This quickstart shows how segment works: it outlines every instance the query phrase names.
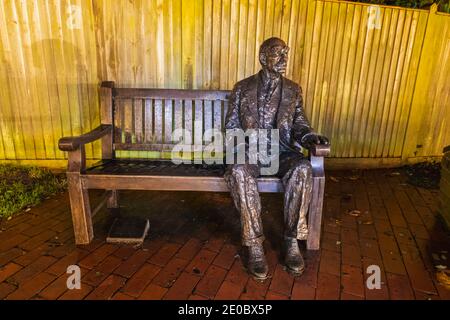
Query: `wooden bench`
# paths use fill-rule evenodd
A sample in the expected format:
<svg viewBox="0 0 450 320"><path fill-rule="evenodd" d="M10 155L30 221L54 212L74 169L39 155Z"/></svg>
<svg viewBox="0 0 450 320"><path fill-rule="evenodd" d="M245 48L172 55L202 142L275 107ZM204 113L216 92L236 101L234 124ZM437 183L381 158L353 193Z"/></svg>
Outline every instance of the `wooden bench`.
<svg viewBox="0 0 450 320"><path fill-rule="evenodd" d="M202 141L202 146L206 143L201 140L205 130L213 128L223 130L225 116L227 111L229 91L115 88L113 82L103 82L101 86L101 125L90 132L76 137L64 137L59 140L59 148L64 151L68 151L68 187L76 244L88 244L93 238L93 229L92 218L105 203L108 208L118 208L118 190L158 190L230 192L223 178L223 166L217 165L185 164L175 165L170 160L158 159L149 160L132 158L149 151L165 153L173 148L172 133L174 129L181 128L189 129L192 133L193 141ZM309 155L313 170L313 194L308 219L310 232L307 242L307 249L319 250L323 198L324 194L324 158L329 152L329 146L316 146ZM85 145L101 138L102 160L94 166L86 168ZM260 192L283 192L283 187L279 178L272 177L262 177L257 180ZM106 191L105 198L96 209L91 210L88 189L102 189ZM119 153L128 158L115 157Z"/></svg>

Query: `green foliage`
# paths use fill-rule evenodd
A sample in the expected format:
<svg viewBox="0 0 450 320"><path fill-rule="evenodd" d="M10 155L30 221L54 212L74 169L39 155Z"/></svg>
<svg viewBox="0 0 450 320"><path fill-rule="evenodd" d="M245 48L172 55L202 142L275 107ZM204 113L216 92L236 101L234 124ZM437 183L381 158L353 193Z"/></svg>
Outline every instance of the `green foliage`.
<svg viewBox="0 0 450 320"><path fill-rule="evenodd" d="M0 165L0 217L10 217L16 212L26 207L38 204L43 199L52 194L63 191L66 187L66 180L63 174L57 176L47 169L40 168L33 166L20 166L8 164L4 165Z"/></svg>
<svg viewBox="0 0 450 320"><path fill-rule="evenodd" d="M439 5L438 10L442 12L450 13L450 0L445 0L447 1L440 1Z"/></svg>
<svg viewBox="0 0 450 320"><path fill-rule="evenodd" d="M388 5L404 7L413 8L423 9L427 9L434 3L438 3L438 11L450 13L450 0L350 0L348 1L366 3L382 5Z"/></svg>

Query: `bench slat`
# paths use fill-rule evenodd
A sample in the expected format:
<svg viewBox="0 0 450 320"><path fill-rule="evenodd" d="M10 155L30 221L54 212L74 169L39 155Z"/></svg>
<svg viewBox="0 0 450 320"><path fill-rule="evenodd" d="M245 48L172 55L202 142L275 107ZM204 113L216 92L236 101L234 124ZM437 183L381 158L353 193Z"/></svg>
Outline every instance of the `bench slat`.
<svg viewBox="0 0 450 320"><path fill-rule="evenodd" d="M174 103L174 115L173 113L174 121L174 130L183 128L183 108L182 101L180 100L175 100Z"/></svg>
<svg viewBox="0 0 450 320"><path fill-rule="evenodd" d="M193 100L197 99L204 100L224 100L228 99L230 91L222 90L211 91L209 90L205 90L161 89L133 88L114 88L113 91L114 99L130 99L134 98L135 99L139 98L144 99L154 99L165 100L163 99Z"/></svg>
<svg viewBox="0 0 450 320"><path fill-rule="evenodd" d="M226 100L224 101L223 102L222 114L221 118L222 124L222 128L226 127L225 126L225 118L228 111L229 103L229 102L230 101Z"/></svg>
<svg viewBox="0 0 450 320"><path fill-rule="evenodd" d="M164 111L163 109L164 115L164 143L171 143L172 141L172 134L173 128L172 124L173 118L173 100L168 100L167 98L164 102Z"/></svg>
<svg viewBox="0 0 450 320"><path fill-rule="evenodd" d="M124 110L124 121L125 139L125 143L132 143L134 135L134 115L133 117L134 112L133 103L133 99L127 99L126 101L125 99Z"/></svg>
<svg viewBox="0 0 450 320"><path fill-rule="evenodd" d="M163 138L163 120L164 122L163 115L163 102L161 99L157 99L155 100L154 101L154 139L155 143L164 143Z"/></svg>
<svg viewBox="0 0 450 320"><path fill-rule="evenodd" d="M144 142L147 143L152 143L154 142L153 133L153 101L150 99L145 99L145 113L144 117L145 121L144 120L145 126L145 138Z"/></svg>
<svg viewBox="0 0 450 320"><path fill-rule="evenodd" d="M138 143L140 144L134 143L113 143L114 150L137 151L166 151L170 152L175 145L178 145L174 143ZM200 152L205 149L207 145L197 145L186 145L186 148L191 148L193 152L195 150ZM179 146L182 147L181 143Z"/></svg>
<svg viewBox="0 0 450 320"><path fill-rule="evenodd" d="M114 142L117 143L122 143L122 119L121 115L122 109L120 105L122 101L115 101L114 118Z"/></svg>
<svg viewBox="0 0 450 320"><path fill-rule="evenodd" d="M189 142L187 137L186 135L184 139L185 143L193 143L193 122L192 124L193 118L193 105L192 100L185 100L184 103L184 129L190 132L190 140Z"/></svg>
<svg viewBox="0 0 450 320"><path fill-rule="evenodd" d="M204 108L203 112L204 116L204 132L213 128L213 102L209 100L205 100L204 103ZM207 144L212 140L208 137L204 136L203 139L203 144Z"/></svg>
<svg viewBox="0 0 450 320"><path fill-rule="evenodd" d="M214 116L213 125L215 129L222 130L222 101L219 100L215 100L213 106L213 110Z"/></svg>
<svg viewBox="0 0 450 320"><path fill-rule="evenodd" d="M192 133L194 137L194 144L198 146L203 144L202 139L203 141L203 101L201 100L195 100L194 103L194 111L195 109L194 118L194 122L193 131ZM196 148L195 151L201 151L201 149L197 150Z"/></svg>
<svg viewBox="0 0 450 320"><path fill-rule="evenodd" d="M85 174L81 176L84 187L90 189L115 189L119 185L121 190L149 190L172 191L198 191L221 192L230 192L223 177L168 176L146 175L116 175L112 174L108 175L87 175ZM283 192L283 187L281 181L277 178L258 178L258 190L261 192Z"/></svg>
<svg viewBox="0 0 450 320"><path fill-rule="evenodd" d="M143 115L143 100L141 99L136 99L133 101L134 107L134 125L135 143L142 143L144 142L143 135L144 130Z"/></svg>

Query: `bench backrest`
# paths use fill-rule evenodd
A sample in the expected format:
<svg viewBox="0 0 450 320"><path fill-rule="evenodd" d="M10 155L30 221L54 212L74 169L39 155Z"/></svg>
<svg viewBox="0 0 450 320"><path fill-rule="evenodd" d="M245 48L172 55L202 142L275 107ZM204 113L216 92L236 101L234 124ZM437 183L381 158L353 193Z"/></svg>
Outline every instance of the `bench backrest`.
<svg viewBox="0 0 450 320"><path fill-rule="evenodd" d="M175 129L188 129L191 133L193 147L205 146L208 142L203 140L203 135L206 130L215 128L223 131L225 115L227 111L229 91L189 90L167 89L106 88L102 85L102 99L111 99L110 103L102 102L102 122L107 124L109 120L103 121L107 117L114 125L114 130L112 140L114 150L141 151L170 151L176 143L172 142L172 134Z"/></svg>

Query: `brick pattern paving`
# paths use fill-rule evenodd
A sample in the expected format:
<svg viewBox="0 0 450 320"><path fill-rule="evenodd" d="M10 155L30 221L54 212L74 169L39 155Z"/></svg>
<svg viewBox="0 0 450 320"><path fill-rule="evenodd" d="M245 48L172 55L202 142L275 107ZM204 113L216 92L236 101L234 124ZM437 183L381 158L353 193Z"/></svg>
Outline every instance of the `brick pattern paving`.
<svg viewBox="0 0 450 320"><path fill-rule="evenodd" d="M295 278L284 270L280 254L282 222L282 196L274 194L262 195L266 238L265 247L270 270L270 278L261 283L248 276L244 268L245 254L239 242L239 218L229 195L213 193L175 192L125 192L120 200L122 214L148 216L151 224L150 235L141 248L105 244L105 235L112 218L106 210L101 211L95 218L96 237L90 245L75 247L67 194L58 195L29 211L0 224L0 299L252 299L450 299L450 291L436 281L435 266L450 247L449 237L440 224L437 215L437 192L406 185L404 174L397 175L395 170L372 170L359 172L338 171L328 172L327 178L321 251L304 253L307 268L303 276ZM73 263L81 267L82 285L80 290L67 290L67 267ZM380 267L382 280L381 289L369 290L365 285L368 275L365 269L372 264ZM98 196L94 193L92 202L98 202Z"/></svg>

